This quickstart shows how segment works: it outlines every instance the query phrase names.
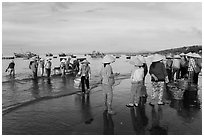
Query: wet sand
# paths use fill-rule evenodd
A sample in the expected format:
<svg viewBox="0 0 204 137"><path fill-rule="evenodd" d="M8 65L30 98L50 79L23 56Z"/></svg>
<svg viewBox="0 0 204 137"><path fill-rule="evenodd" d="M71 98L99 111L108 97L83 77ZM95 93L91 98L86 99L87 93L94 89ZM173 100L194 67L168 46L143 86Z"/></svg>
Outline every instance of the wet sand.
<svg viewBox="0 0 204 137"><path fill-rule="evenodd" d="M202 135L202 110L194 107L188 108L184 108L182 101L170 100L166 92L163 99L168 103L163 106L158 106L152 107L148 104L149 100L149 96L147 99L147 103L137 108L127 108L125 105L129 103L130 95L130 83L129 79L125 79L117 81L118 85L114 87L113 109L118 113L112 116L107 114L104 110L104 100L103 93L100 86L92 89L90 95L82 96L74 93L67 96L62 96L58 98L53 98L34 102L5 113L2 117L2 135L16 135L20 134L25 135L72 135L79 135L90 134L97 135L110 134L123 135L146 134L146 135L153 134L185 135ZM148 76L146 82L148 95L151 95L151 86ZM70 92L64 84L63 86L57 85L59 91ZM50 81L56 84L63 84L58 80ZM46 88L44 88L45 92L50 91ZM38 85L40 90L42 85Z"/></svg>

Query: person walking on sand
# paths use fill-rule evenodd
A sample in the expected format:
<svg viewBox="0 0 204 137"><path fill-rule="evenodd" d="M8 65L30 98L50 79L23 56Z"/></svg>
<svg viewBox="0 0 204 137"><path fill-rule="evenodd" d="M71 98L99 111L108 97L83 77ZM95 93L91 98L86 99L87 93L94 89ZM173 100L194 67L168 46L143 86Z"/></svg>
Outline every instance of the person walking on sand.
<svg viewBox="0 0 204 137"><path fill-rule="evenodd" d="M14 60L11 60L11 61L8 66L5 72L9 71L7 70L10 69L10 74L8 75L11 75L11 73L14 77L15 73L15 65Z"/></svg>
<svg viewBox="0 0 204 137"><path fill-rule="evenodd" d="M169 55L167 56L166 57L167 61L166 59L166 71L168 76L168 80L171 81L173 80L172 75L172 67L173 61L171 56Z"/></svg>
<svg viewBox="0 0 204 137"><path fill-rule="evenodd" d="M90 64L87 60L83 60L81 64L82 64L79 72L78 75L81 76L81 80L82 94L85 94L86 90L85 89L85 84L87 88L87 95L90 91L89 80L91 77L91 70L89 64Z"/></svg>
<svg viewBox="0 0 204 137"><path fill-rule="evenodd" d="M44 65L45 67L44 59L41 58L39 62L39 66L41 71L41 77L42 77L44 73L44 68L45 70Z"/></svg>
<svg viewBox="0 0 204 137"><path fill-rule="evenodd" d="M115 83L114 76L112 68L110 64L114 62L115 60L115 58L109 55L108 55L104 56L104 57L102 61L103 65L100 72L100 77L102 85L102 89L105 97L105 111L106 109L108 114L112 114L112 115L116 114L112 109L113 93L113 84Z"/></svg>
<svg viewBox="0 0 204 137"><path fill-rule="evenodd" d="M155 99L158 92L159 99L158 104L159 105L164 105L164 102L162 102L164 86L165 81L167 84L168 82L168 80L166 71L163 61L162 63L163 57L161 55L157 54L156 53L153 59L151 66L150 64L150 68L149 72L151 76L152 88L153 89L152 92L150 105L154 106L155 104Z"/></svg>
<svg viewBox="0 0 204 137"><path fill-rule="evenodd" d="M38 65L37 58L35 57L33 57L30 62L29 67L32 71L33 73L33 78L36 79L37 77Z"/></svg>
<svg viewBox="0 0 204 137"><path fill-rule="evenodd" d="M141 61L143 65L142 66L144 70L143 84L144 86L145 84L145 78L148 72L148 68L144 57L142 56L138 56L139 60Z"/></svg>
<svg viewBox="0 0 204 137"><path fill-rule="evenodd" d="M138 107L140 99L143 95L142 96L142 91L141 91L143 84L144 72L143 63L137 58L136 58L133 60L129 62L134 65L134 67L131 74L131 79L130 77L131 81L131 103L130 103L125 106L130 107Z"/></svg>
<svg viewBox="0 0 204 137"><path fill-rule="evenodd" d="M45 65L46 72L48 79L50 77L51 71L51 65L52 67L51 59L47 59L47 61Z"/></svg>

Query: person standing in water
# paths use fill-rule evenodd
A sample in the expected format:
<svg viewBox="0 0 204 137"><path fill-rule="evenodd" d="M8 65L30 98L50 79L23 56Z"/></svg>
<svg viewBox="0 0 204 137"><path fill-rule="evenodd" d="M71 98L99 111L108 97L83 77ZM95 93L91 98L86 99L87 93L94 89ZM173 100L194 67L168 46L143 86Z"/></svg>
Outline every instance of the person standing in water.
<svg viewBox="0 0 204 137"><path fill-rule="evenodd" d="M61 74L61 77L64 77L65 75L66 64L64 63L66 62L65 59L62 59L60 66L62 76Z"/></svg>
<svg viewBox="0 0 204 137"><path fill-rule="evenodd" d="M10 74L8 75L11 75L11 73L14 77L15 73L15 64L13 59L9 64L5 72L9 71L7 70L10 69Z"/></svg>
<svg viewBox="0 0 204 137"><path fill-rule="evenodd" d="M82 65L78 74L81 76L81 83L82 89L82 93L83 95L86 91L85 88L85 84L86 86L88 91L86 92L89 93L90 91L89 81L91 74L91 70L89 64L90 64L87 60L83 60L85 61L82 61Z"/></svg>
<svg viewBox="0 0 204 137"><path fill-rule="evenodd" d="M47 74L48 79L49 78L51 73L51 65L52 67L51 59L47 59L47 61L45 65L46 72Z"/></svg>
<svg viewBox="0 0 204 137"><path fill-rule="evenodd" d="M37 77L38 64L36 56L35 58L34 56L30 62L29 67L32 71L33 75L33 78L36 79Z"/></svg>
<svg viewBox="0 0 204 137"><path fill-rule="evenodd" d="M41 58L39 62L39 66L41 71L41 78L43 76L44 72L44 68L45 62L44 64L44 59Z"/></svg>
<svg viewBox="0 0 204 137"><path fill-rule="evenodd" d="M104 93L105 99L105 111L106 109L108 114L112 114L112 115L116 114L112 109L113 92L113 84L115 83L114 76L112 68L110 64L114 62L115 61L114 57L110 56L111 55L106 55L103 59L102 61L103 65L100 72L100 76L102 85L102 89Z"/></svg>

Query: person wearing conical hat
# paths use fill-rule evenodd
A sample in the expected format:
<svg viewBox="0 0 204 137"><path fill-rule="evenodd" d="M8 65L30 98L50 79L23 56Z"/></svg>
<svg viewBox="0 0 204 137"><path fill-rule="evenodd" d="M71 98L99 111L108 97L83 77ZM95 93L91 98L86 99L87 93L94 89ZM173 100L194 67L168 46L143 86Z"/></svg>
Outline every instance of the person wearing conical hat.
<svg viewBox="0 0 204 137"><path fill-rule="evenodd" d="M107 113L112 115L116 114L112 109L113 93L113 86L115 82L114 77L113 71L111 65L109 65L115 61L114 57L113 57L110 55L105 55L102 61L103 65L100 72L100 77L102 85L102 89L104 94L105 100L105 110L107 110Z"/></svg>
<svg viewBox="0 0 204 137"><path fill-rule="evenodd" d="M155 104L156 95L160 96L159 97L159 101L156 103L159 105L164 105L164 102L162 100L163 97L164 83L169 81L167 81L167 78L168 80L167 75L164 63L163 62L163 56L162 56L158 54L154 55L152 63L150 66L149 73L151 75L152 89L153 89L152 91L151 100L149 104L152 106L156 105Z"/></svg>
<svg viewBox="0 0 204 137"><path fill-rule="evenodd" d="M139 57L138 55L139 60L144 64L142 66L144 70L143 85L145 85L145 78L148 72L148 68L144 57L140 55Z"/></svg>
<svg viewBox="0 0 204 137"><path fill-rule="evenodd" d="M60 67L61 73L62 74L61 77L64 77L65 75L65 71L66 67L65 63L66 63L65 59L62 59L60 63Z"/></svg>
<svg viewBox="0 0 204 137"><path fill-rule="evenodd" d="M180 62L181 60L180 66L181 78L185 78L187 75L188 73L187 69L188 71L188 61L186 55L187 54L180 54L181 58Z"/></svg>
<svg viewBox="0 0 204 137"><path fill-rule="evenodd" d="M89 65L91 63L86 60L84 60L80 63L82 64L80 69L78 75L81 76L81 82L82 90L82 94L85 94L86 93L85 86L86 84L87 89L87 93L88 95L90 91L89 80L91 77L91 69Z"/></svg>
<svg viewBox="0 0 204 137"><path fill-rule="evenodd" d="M191 52L187 54L188 59L189 57L188 66L188 78L190 83L194 83L194 76L195 72L194 71L196 68L196 64L193 53L191 53Z"/></svg>
<svg viewBox="0 0 204 137"><path fill-rule="evenodd" d="M172 67L173 61L171 56L169 55L167 56L166 57L167 61L166 59L166 70L168 77L169 82L170 81L174 80L172 78Z"/></svg>
<svg viewBox="0 0 204 137"><path fill-rule="evenodd" d="M36 79L37 77L38 64L37 59L36 57L32 57L30 62L29 67L32 71L33 75L33 78Z"/></svg>
<svg viewBox="0 0 204 137"><path fill-rule="evenodd" d="M144 70L142 66L143 66L143 63L138 59L140 58L135 58L134 60L130 62L130 63L134 65L134 67L131 73L131 99L130 103L125 106L130 107L138 107L140 99L143 95L141 91L139 90L143 89L141 87L143 86Z"/></svg>
<svg viewBox="0 0 204 137"><path fill-rule="evenodd" d="M172 75L174 80L176 80L180 78L180 71L181 59L180 55L174 55L173 63L172 66L173 70L173 74Z"/></svg>
<svg viewBox="0 0 204 137"><path fill-rule="evenodd" d="M8 69L10 69L10 74L8 75L13 75L14 77L15 73L15 65L14 60L11 60L11 61L8 66L6 70L7 73Z"/></svg>
<svg viewBox="0 0 204 137"><path fill-rule="evenodd" d="M45 63L43 58L42 57L39 61L39 67L41 72L41 76L43 76L44 72L44 69Z"/></svg>
<svg viewBox="0 0 204 137"><path fill-rule="evenodd" d="M51 73L51 69L52 65L51 59L47 59L46 64L45 62L45 67L46 73L48 78L50 78Z"/></svg>

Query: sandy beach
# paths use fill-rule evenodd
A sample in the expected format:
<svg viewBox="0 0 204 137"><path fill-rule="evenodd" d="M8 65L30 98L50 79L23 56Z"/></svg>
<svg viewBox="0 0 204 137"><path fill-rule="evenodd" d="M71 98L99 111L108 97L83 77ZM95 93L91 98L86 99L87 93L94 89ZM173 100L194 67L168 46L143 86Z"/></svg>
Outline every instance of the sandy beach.
<svg viewBox="0 0 204 137"><path fill-rule="evenodd" d="M68 77L62 82L64 78L58 77L52 78L50 81L46 78L40 78L37 83L30 81L25 83L29 87L33 87L27 91L32 93L32 88L36 91L29 97L36 98L31 101L18 107L14 107L3 112L2 131L3 135L15 135L19 134L26 135L60 135L64 134L71 135L82 135L87 134L94 135L111 134L122 135L145 134L147 135L152 134L186 135L197 135L202 134L202 110L194 107L188 108L184 108L182 101L172 100L168 97L168 93L165 91L164 97L165 105L152 107L148 104L150 96L147 99L147 103L137 108L127 108L125 105L129 103L130 95L130 81L127 76L119 77L114 88L113 109L118 113L112 116L107 114L104 110L103 92L102 92L100 84L94 87L89 95L82 96L77 94L80 91L71 89L72 77ZM147 75L146 82L148 95L152 95L151 94L151 87L149 75ZM56 94L53 92L62 91L56 96L45 97L50 94ZM24 84L22 83L15 83L16 88L17 87ZM201 100L201 88L198 92L199 97ZM199 79L199 83L201 83L201 76ZM53 87L57 84L57 88Z"/></svg>

